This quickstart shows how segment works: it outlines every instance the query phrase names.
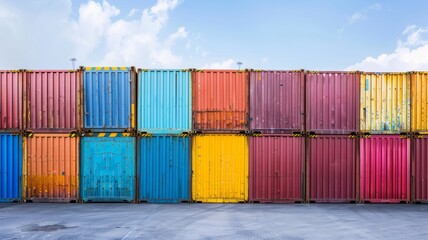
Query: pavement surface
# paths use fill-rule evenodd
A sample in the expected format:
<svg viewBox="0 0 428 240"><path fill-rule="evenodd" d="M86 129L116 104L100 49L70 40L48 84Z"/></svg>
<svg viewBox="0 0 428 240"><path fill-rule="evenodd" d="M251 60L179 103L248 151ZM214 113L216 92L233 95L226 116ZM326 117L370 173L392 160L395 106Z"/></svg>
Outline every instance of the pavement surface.
<svg viewBox="0 0 428 240"><path fill-rule="evenodd" d="M428 205L324 204L189 204L31 204L0 204L0 239L428 239Z"/></svg>

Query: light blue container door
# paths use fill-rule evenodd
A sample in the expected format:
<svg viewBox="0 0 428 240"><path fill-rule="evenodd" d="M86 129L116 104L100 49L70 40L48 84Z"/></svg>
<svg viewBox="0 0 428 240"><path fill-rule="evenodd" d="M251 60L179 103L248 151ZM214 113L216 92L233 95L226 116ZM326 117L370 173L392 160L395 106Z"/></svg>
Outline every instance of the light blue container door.
<svg viewBox="0 0 428 240"><path fill-rule="evenodd" d="M132 202L135 198L135 138L131 137L111 137L114 135L108 134L103 137L82 137L81 140L81 199L84 201L93 201L112 202L125 201Z"/></svg>
<svg viewBox="0 0 428 240"><path fill-rule="evenodd" d="M133 119L131 112L131 89L132 84L130 70L127 68L87 68L84 72L84 128L94 131L120 131L131 128L131 123Z"/></svg>
<svg viewBox="0 0 428 240"><path fill-rule="evenodd" d="M0 202L8 202L21 201L21 192L22 162L22 137L18 136L13 136L7 133L2 133L0 136Z"/></svg>
<svg viewBox="0 0 428 240"><path fill-rule="evenodd" d="M187 132L191 131L191 73L186 70L140 70L138 76L138 129L142 132L168 134Z"/></svg>
<svg viewBox="0 0 428 240"><path fill-rule="evenodd" d="M167 136L142 137L139 142L139 165L140 193L139 200L142 201L162 203L174 203L188 201L190 200L190 183L191 185L190 164L189 137Z"/></svg>

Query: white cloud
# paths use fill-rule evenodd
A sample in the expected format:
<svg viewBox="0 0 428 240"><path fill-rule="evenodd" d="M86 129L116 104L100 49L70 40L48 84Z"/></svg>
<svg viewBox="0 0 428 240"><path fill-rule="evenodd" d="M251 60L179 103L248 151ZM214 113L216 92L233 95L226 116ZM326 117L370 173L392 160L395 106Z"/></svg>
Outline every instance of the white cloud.
<svg viewBox="0 0 428 240"><path fill-rule="evenodd" d="M269 59L266 57L262 57L261 60L262 63L267 63Z"/></svg>
<svg viewBox="0 0 428 240"><path fill-rule="evenodd" d="M366 16L359 12L354 13L348 20L348 23L351 24L352 24L359 21L367 18Z"/></svg>
<svg viewBox="0 0 428 240"><path fill-rule="evenodd" d="M378 3L376 3L356 12L348 18L348 24L353 24L362 20L364 20L368 18L368 14L372 11L377 11L381 9L381 5Z"/></svg>
<svg viewBox="0 0 428 240"><path fill-rule="evenodd" d="M128 17L132 17L135 16L138 11L138 9L134 8L128 13Z"/></svg>
<svg viewBox="0 0 428 240"><path fill-rule="evenodd" d="M204 66L203 68L208 69L233 69L237 68L237 63L236 61L232 59L229 59L222 62L217 62L205 65Z"/></svg>

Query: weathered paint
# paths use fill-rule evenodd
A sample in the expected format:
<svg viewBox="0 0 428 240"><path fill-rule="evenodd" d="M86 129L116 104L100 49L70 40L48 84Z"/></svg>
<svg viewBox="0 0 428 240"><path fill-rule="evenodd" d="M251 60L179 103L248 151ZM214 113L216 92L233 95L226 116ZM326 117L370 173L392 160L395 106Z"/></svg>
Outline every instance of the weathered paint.
<svg viewBox="0 0 428 240"><path fill-rule="evenodd" d="M424 133L428 133L428 72L412 72L410 76L411 80L411 131L414 132Z"/></svg>
<svg viewBox="0 0 428 240"><path fill-rule="evenodd" d="M305 74L302 69L297 71L253 71L249 72L250 86L250 130L259 131L263 133L279 133L304 132L304 114L305 110L304 99L304 78Z"/></svg>
<svg viewBox="0 0 428 240"><path fill-rule="evenodd" d="M139 201L147 202L168 203L188 202L191 200L190 191L191 178L190 171L190 139L188 136L184 137L165 135L155 135L151 137L143 137L139 139L139 162L138 172L139 186Z"/></svg>
<svg viewBox="0 0 428 240"><path fill-rule="evenodd" d="M361 91L360 112L361 120L360 122L361 132L378 133L393 133L410 132L410 77L405 73L361 73Z"/></svg>
<svg viewBox="0 0 428 240"><path fill-rule="evenodd" d="M309 201L322 202L352 202L357 200L356 191L356 159L357 155L356 150L357 141L354 135L316 135L308 137L307 168L306 176L307 180L307 198Z"/></svg>
<svg viewBox="0 0 428 240"><path fill-rule="evenodd" d="M187 70L140 70L138 74L138 130L141 132L171 134L186 132L191 132L191 73Z"/></svg>
<svg viewBox="0 0 428 240"><path fill-rule="evenodd" d="M417 135L412 145L413 154L412 159L412 176L413 182L412 184L414 197L412 199L416 202L428 202L428 139L427 135Z"/></svg>
<svg viewBox="0 0 428 240"><path fill-rule="evenodd" d="M232 70L202 70L202 71L192 71L192 107L193 111L192 115L193 129L203 131L229 131L244 131L248 129L248 87L247 72Z"/></svg>
<svg viewBox="0 0 428 240"><path fill-rule="evenodd" d="M356 72L316 72L310 71L306 73L306 131L313 132L319 134L343 134L356 133L359 128L359 110L359 78L360 74Z"/></svg>
<svg viewBox="0 0 428 240"><path fill-rule="evenodd" d="M0 202L8 202L21 201L21 187L22 165L22 138L19 136L15 136L9 133L0 133Z"/></svg>
<svg viewBox="0 0 428 240"><path fill-rule="evenodd" d="M17 131L21 130L22 126L22 114L23 116L22 107L23 85L23 73L20 71L0 71L0 97L1 101L0 106L0 131L4 132L13 131Z"/></svg>
<svg viewBox="0 0 428 240"><path fill-rule="evenodd" d="M249 191L249 201L254 202L300 202L304 201L304 165L305 167L304 154L305 138L301 136L285 135L264 135L256 137L250 137L250 143L249 148L250 152Z"/></svg>
<svg viewBox="0 0 428 240"><path fill-rule="evenodd" d="M124 201L131 202L135 200L135 161L135 137L117 137L113 134L98 133L92 137L81 137L81 179L80 192L81 200L88 202L120 202Z"/></svg>
<svg viewBox="0 0 428 240"><path fill-rule="evenodd" d="M41 202L76 202L78 199L79 173L79 138L75 137L69 137L69 134L35 134L31 137L24 137L24 155L23 180L23 198L26 201Z"/></svg>
<svg viewBox="0 0 428 240"><path fill-rule="evenodd" d="M24 126L26 130L41 132L67 132L80 129L79 93L80 89L81 76L81 72L62 70L39 70L35 71L29 71L25 72L25 113Z"/></svg>
<svg viewBox="0 0 428 240"><path fill-rule="evenodd" d="M135 111L135 70L132 68L116 67L87 67L83 72L83 97L84 107L83 118L85 130L90 130L94 132L113 131L129 131L135 128L135 121L134 117Z"/></svg>
<svg viewBox="0 0 428 240"><path fill-rule="evenodd" d="M410 139L397 135L372 135L368 138L360 138L360 200L364 202L406 202L410 201Z"/></svg>
<svg viewBox="0 0 428 240"><path fill-rule="evenodd" d="M195 136L194 135L192 145L192 197L195 202L242 202L248 200L248 150L247 137L229 134L208 134Z"/></svg>

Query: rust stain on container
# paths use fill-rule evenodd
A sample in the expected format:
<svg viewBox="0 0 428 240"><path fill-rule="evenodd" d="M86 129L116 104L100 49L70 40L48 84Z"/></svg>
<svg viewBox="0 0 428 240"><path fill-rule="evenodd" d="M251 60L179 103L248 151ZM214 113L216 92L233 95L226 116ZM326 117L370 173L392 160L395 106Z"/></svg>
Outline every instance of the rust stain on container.
<svg viewBox="0 0 428 240"><path fill-rule="evenodd" d="M22 127L22 107L23 85L23 73L20 71L0 71L0 97L1 101L0 106L0 131L4 132L7 131L19 131Z"/></svg>
<svg viewBox="0 0 428 240"><path fill-rule="evenodd" d="M34 134L33 137L24 138L24 145L23 184L23 198L26 201L41 202L70 202L77 201L78 197L79 175L79 138L72 138L67 134Z"/></svg>
<svg viewBox="0 0 428 240"><path fill-rule="evenodd" d="M411 80L411 131L414 132L424 133L428 133L428 72L412 72L410 76Z"/></svg>
<svg viewBox="0 0 428 240"><path fill-rule="evenodd" d="M231 70L205 70L201 71L192 71L192 91L193 125L195 130L210 131L243 131L248 129L248 85L247 72Z"/></svg>

